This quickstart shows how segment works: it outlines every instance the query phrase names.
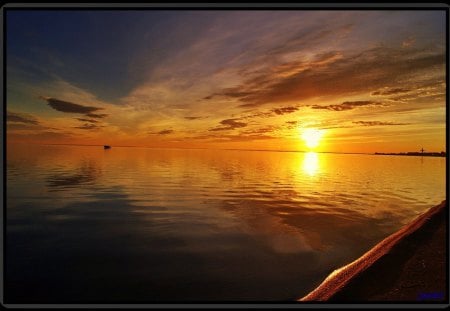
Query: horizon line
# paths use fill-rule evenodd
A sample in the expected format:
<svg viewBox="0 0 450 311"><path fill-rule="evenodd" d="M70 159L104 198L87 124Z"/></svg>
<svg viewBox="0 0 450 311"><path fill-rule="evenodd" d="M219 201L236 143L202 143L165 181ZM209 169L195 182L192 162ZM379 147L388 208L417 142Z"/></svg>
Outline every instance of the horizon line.
<svg viewBox="0 0 450 311"><path fill-rule="evenodd" d="M228 148L217 148L195 147L153 147L149 146L127 145L108 145L112 147L129 148L137 148L160 149L182 149L205 150L217 150L240 151L249 151L272 152L292 152L307 153L311 152L318 153L344 154L356 154L373 155L377 154L384 155L400 155L401 152L354 152L336 151L332 151L294 150L286 150L264 149L250 149ZM81 146L98 147L102 147L106 145L102 144L82 144L60 143L44 143L22 142L6 142L9 143L19 143L37 145L45 145L68 146ZM428 153L433 153L432 151ZM435 153L440 153L439 151Z"/></svg>

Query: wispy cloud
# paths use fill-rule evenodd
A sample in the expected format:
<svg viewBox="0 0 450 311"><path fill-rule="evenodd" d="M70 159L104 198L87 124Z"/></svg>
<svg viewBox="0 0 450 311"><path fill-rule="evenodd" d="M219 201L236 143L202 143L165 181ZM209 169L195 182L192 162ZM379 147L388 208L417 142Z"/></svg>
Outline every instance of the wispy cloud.
<svg viewBox="0 0 450 311"><path fill-rule="evenodd" d="M332 105L327 105L323 106L319 105L312 105L311 108L314 109L321 109L335 111L342 111L351 110L359 107L368 106L382 106L386 105L381 102L367 101L347 101L340 104Z"/></svg>
<svg viewBox="0 0 450 311"><path fill-rule="evenodd" d="M301 122L302 121L294 120L290 120L292 121L287 121L284 123L288 125L285 125L286 128L290 130L291 130L298 127Z"/></svg>
<svg viewBox="0 0 450 311"><path fill-rule="evenodd" d="M170 134L174 132L174 130L170 129L164 129L166 130L162 130L156 133L160 135L165 135Z"/></svg>
<svg viewBox="0 0 450 311"><path fill-rule="evenodd" d="M381 90L373 92L370 94L376 96L381 95L385 96L389 95L393 95L397 94L410 92L412 90L405 88L386 88Z"/></svg>
<svg viewBox="0 0 450 311"><path fill-rule="evenodd" d="M300 121L296 120L291 120L293 121L286 121L287 124L294 125L298 124Z"/></svg>
<svg viewBox="0 0 450 311"><path fill-rule="evenodd" d="M409 125L412 123L400 123L392 122L374 121L353 121L352 123L365 126L385 126L389 125L390 126L405 125Z"/></svg>
<svg viewBox="0 0 450 311"><path fill-rule="evenodd" d="M287 62L281 67L267 69L253 74L247 78L238 86L224 89L220 92L212 95L217 96L223 96L240 101L242 107L255 107L269 103L278 103L308 99L319 96L342 95L357 92L365 92L374 87L380 87L391 84L395 80L408 77L410 75L433 69L440 69L444 74L445 54L440 52L433 52L411 49L406 52L402 50L393 48L381 48L377 47L354 54L348 54L338 58L330 56L328 63L323 61L324 55L318 55L312 60L300 63L297 61ZM327 54L335 55L339 52L330 52Z"/></svg>
<svg viewBox="0 0 450 311"><path fill-rule="evenodd" d="M184 119L189 120L196 120L203 119L206 117L196 116L185 116Z"/></svg>
<svg viewBox="0 0 450 311"><path fill-rule="evenodd" d="M7 113L7 128L10 133L12 132L23 133L35 134L39 132L44 132L53 133L61 130L58 127L44 119L40 118L39 119L31 114L19 113L8 110Z"/></svg>
<svg viewBox="0 0 450 311"><path fill-rule="evenodd" d="M221 126L209 129L209 131L216 131L233 130L237 128L247 127L245 126L249 125L247 123L236 121L240 119L225 119L220 122Z"/></svg>
<svg viewBox="0 0 450 311"><path fill-rule="evenodd" d="M277 137L269 135L259 134L237 135L225 134L221 134L223 135L201 135L193 137L192 138L200 140L207 140L211 142L237 142L250 141L267 140L276 139Z"/></svg>
<svg viewBox="0 0 450 311"><path fill-rule="evenodd" d="M75 118L78 120L84 122L94 123L98 123L100 121L93 119L79 118Z"/></svg>
<svg viewBox="0 0 450 311"><path fill-rule="evenodd" d="M7 113L7 121L10 122L16 122L21 123L34 125L38 125L39 124L38 120L34 117L28 114L21 114L13 112L8 110Z"/></svg>
<svg viewBox="0 0 450 311"><path fill-rule="evenodd" d="M271 133L281 128L280 127L280 126L269 125L271 126L260 127L258 128L245 130L240 132L241 135L247 135L262 134Z"/></svg>
<svg viewBox="0 0 450 311"><path fill-rule="evenodd" d="M77 129L88 130L97 130L101 128L103 126L100 126L95 124L89 123L85 123L87 124L82 124L84 125L73 127Z"/></svg>
<svg viewBox="0 0 450 311"><path fill-rule="evenodd" d="M93 118L104 118L108 116L108 114L102 114L86 113L88 114L84 114L87 116Z"/></svg>
<svg viewBox="0 0 450 311"><path fill-rule="evenodd" d="M275 114L280 115L292 113L298 110L300 108L296 107L293 107L293 106L291 107L275 108L271 111L275 113Z"/></svg>

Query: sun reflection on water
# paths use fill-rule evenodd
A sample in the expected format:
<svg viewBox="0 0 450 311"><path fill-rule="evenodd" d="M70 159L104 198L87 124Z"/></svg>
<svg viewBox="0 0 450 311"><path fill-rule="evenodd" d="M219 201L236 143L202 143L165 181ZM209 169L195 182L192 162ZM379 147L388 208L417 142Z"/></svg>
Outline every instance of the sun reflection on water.
<svg viewBox="0 0 450 311"><path fill-rule="evenodd" d="M303 163L303 171L310 176L314 176L318 171L320 167L319 158L316 152L307 152L309 153L305 153Z"/></svg>

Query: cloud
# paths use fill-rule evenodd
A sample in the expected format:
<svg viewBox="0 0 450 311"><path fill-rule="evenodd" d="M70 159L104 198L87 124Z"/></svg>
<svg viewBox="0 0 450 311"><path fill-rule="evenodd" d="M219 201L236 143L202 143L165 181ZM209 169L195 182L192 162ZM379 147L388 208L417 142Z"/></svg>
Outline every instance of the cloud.
<svg viewBox="0 0 450 311"><path fill-rule="evenodd" d="M93 119L79 118L75 118L78 120L84 122L94 123L98 123L100 121Z"/></svg>
<svg viewBox="0 0 450 311"><path fill-rule="evenodd" d="M173 133L174 131L170 129L166 129L161 131L160 131L155 134L164 135L165 135Z"/></svg>
<svg viewBox="0 0 450 311"><path fill-rule="evenodd" d="M384 95L393 95L402 93L406 93L411 91L410 89L400 88L391 88L391 89L376 91L371 94L372 95L377 95L375 96Z"/></svg>
<svg viewBox="0 0 450 311"><path fill-rule="evenodd" d="M49 97L45 97L41 96L40 98L46 100L49 106L58 111L66 113L74 113L83 114L90 117L95 118L102 118L108 116L105 114L95 114L94 112L104 109L104 108L89 106L82 105L53 98Z"/></svg>
<svg viewBox="0 0 450 311"><path fill-rule="evenodd" d="M33 117L28 115L15 113L8 110L7 113L7 121L10 122L15 122L33 125L37 125L40 123Z"/></svg>
<svg viewBox="0 0 450 311"><path fill-rule="evenodd" d="M391 97L385 99L387 100L397 102L405 102L427 98L425 99L430 100L436 100L444 102L445 100L445 82L437 80L431 80L424 83L415 84L411 87L409 92L405 92L405 94L395 94L396 96Z"/></svg>
<svg viewBox="0 0 450 311"><path fill-rule="evenodd" d="M252 112L248 114L245 115L245 114L238 118L240 120L246 119L245 120L256 118L268 118L277 116L291 113L295 112L299 110L299 106L287 106L289 107L274 108L269 110Z"/></svg>
<svg viewBox="0 0 450 311"><path fill-rule="evenodd" d="M101 128L103 126L99 126L95 124L91 124L87 123L81 126L73 127L77 129L88 130L96 130Z"/></svg>
<svg viewBox="0 0 450 311"><path fill-rule="evenodd" d="M313 109L322 109L336 111L342 111L349 110L364 106L384 106L386 105L380 102L368 101L348 101L346 102L341 103L343 104L329 105L324 106L316 105L309 106Z"/></svg>
<svg viewBox="0 0 450 311"><path fill-rule="evenodd" d="M278 115L280 115L292 113L298 110L300 108L296 107L295 107L291 106L293 107L289 107L277 108L271 110L271 111Z"/></svg>
<svg viewBox="0 0 450 311"><path fill-rule="evenodd" d="M391 122L373 121L353 121L352 123L361 125L366 126L377 126L394 125L409 125L412 123L399 123Z"/></svg>
<svg viewBox="0 0 450 311"><path fill-rule="evenodd" d="M36 125L32 124L16 123L10 123L8 122L7 126L8 130L36 130Z"/></svg>
<svg viewBox="0 0 450 311"><path fill-rule="evenodd" d="M260 134L238 135L232 135L229 134L225 135L204 135L193 137L191 138L198 139L207 140L211 142L234 142L250 141L265 140L274 139L278 138L274 136Z"/></svg>
<svg viewBox="0 0 450 311"><path fill-rule="evenodd" d="M267 126L259 128L246 130L241 132L240 134L244 135L248 135L261 134L270 133L275 131L279 129L281 127L277 126L276 126L271 125Z"/></svg>
<svg viewBox="0 0 450 311"><path fill-rule="evenodd" d="M296 128L297 126L298 128L298 124L302 123L301 122L297 120L294 120L290 121L286 121L285 124L287 124L286 128L291 130L292 129Z"/></svg>
<svg viewBox="0 0 450 311"><path fill-rule="evenodd" d="M286 121L286 123L291 125L295 125L300 122L296 120L294 121Z"/></svg>
<svg viewBox="0 0 450 311"><path fill-rule="evenodd" d="M35 132L49 131L58 130L58 128L52 127L45 125L46 122L42 123L45 119L40 119L41 121L34 117L28 114L13 112L9 110L7 112L7 129L10 131L16 131L14 130L23 131L27 131L31 134L35 134Z"/></svg>
<svg viewBox="0 0 450 311"><path fill-rule="evenodd" d="M90 113L86 114L87 117L96 118L103 118L108 116L108 114L99 114Z"/></svg>
<svg viewBox="0 0 450 311"><path fill-rule="evenodd" d="M247 123L235 121L240 119L224 119L219 123L225 126L209 129L209 131L214 131L233 130L239 128L246 127L247 125Z"/></svg>
<svg viewBox="0 0 450 311"><path fill-rule="evenodd" d="M185 119L190 120L195 120L204 118L205 117L195 116L188 116L184 117Z"/></svg>
<svg viewBox="0 0 450 311"><path fill-rule="evenodd" d="M261 118L265 118L272 117L275 115L273 111L259 111L246 115L244 115L238 119L244 119Z"/></svg>
<svg viewBox="0 0 450 311"><path fill-rule="evenodd" d="M315 97L332 96L339 96L370 91L372 89L389 85L396 81L410 80L412 76L416 77L432 71L434 75L445 76L445 53L440 50L436 51L413 49L406 50L399 48L376 47L357 53L349 53L340 55L339 51L329 52L328 61L324 61L325 56L320 54L311 60L285 62L283 66L275 65L265 69L251 71L250 67L243 76L243 81L237 86L223 89L211 95L216 96L221 96L241 102L240 107L246 108L259 106L269 103L278 103L303 100ZM258 64L253 64L253 68L258 68Z"/></svg>
<svg viewBox="0 0 450 311"><path fill-rule="evenodd" d="M21 131L24 130L31 132L54 130L58 130L57 128L53 127L45 126L41 124L32 124L24 123L8 122L7 125L7 129L12 131L17 130Z"/></svg>

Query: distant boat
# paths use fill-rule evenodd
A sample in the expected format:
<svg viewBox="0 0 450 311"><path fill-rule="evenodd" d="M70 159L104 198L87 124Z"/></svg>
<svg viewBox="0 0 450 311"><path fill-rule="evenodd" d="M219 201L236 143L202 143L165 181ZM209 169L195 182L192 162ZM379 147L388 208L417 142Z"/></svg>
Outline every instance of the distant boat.
<svg viewBox="0 0 450 311"><path fill-rule="evenodd" d="M108 145L104 145L104 149L111 149L111 146Z"/></svg>

